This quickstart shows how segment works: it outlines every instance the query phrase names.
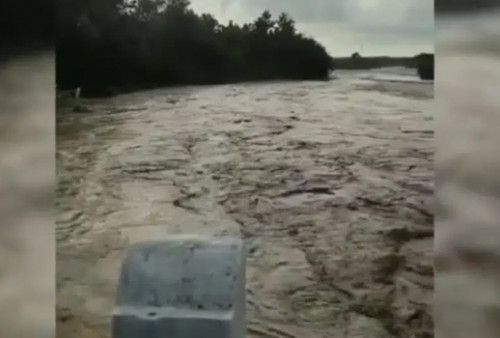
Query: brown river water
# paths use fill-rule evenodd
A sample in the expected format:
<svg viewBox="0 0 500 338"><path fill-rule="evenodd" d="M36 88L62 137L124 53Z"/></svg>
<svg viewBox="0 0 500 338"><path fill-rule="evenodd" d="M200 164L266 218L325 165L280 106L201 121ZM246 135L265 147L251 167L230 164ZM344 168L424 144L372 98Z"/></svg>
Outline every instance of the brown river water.
<svg viewBox="0 0 500 338"><path fill-rule="evenodd" d="M434 152L433 85L428 83L363 80L347 73L330 82L279 82L159 89L84 102L93 112L75 113L65 106L59 107L57 126L57 269L58 333L62 337L109 337L109 327L120 265L129 243L171 234L235 235L245 239L247 246L247 338L353 338L432 337L431 303L433 291L433 160Z"/></svg>

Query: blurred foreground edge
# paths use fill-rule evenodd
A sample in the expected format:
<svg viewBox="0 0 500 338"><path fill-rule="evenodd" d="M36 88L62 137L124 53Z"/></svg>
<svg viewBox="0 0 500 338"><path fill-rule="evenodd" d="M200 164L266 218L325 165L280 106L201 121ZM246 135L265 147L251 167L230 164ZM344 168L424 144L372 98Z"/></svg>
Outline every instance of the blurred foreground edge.
<svg viewBox="0 0 500 338"><path fill-rule="evenodd" d="M435 159L436 181L435 256L435 281L434 313L436 338L500 338L500 175L500 159L498 148L500 137L498 130L500 123L500 87L500 12L491 9L499 7L499 1L437 1L435 6L447 4L445 20L437 20L438 48L436 83L436 154ZM435 14L444 14L441 10Z"/></svg>
<svg viewBox="0 0 500 338"><path fill-rule="evenodd" d="M122 267L112 325L112 338L135 338L139 337L158 338L196 338L200 337L245 338L245 248L242 240L231 238L199 238L173 237L167 240L136 243L129 250Z"/></svg>
<svg viewBox="0 0 500 338"><path fill-rule="evenodd" d="M54 101L55 97L54 57L53 52L44 48L17 45L18 47L8 48L0 65L0 256L0 313L0 337L7 338L55 337L55 251L54 222L52 214L53 202L55 163ZM6 46L2 40L1 47Z"/></svg>

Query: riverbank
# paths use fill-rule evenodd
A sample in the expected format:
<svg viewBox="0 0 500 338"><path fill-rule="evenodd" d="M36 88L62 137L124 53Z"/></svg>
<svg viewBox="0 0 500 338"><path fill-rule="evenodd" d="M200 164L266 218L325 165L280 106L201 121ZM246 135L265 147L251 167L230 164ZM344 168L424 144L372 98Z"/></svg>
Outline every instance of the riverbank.
<svg viewBox="0 0 500 338"><path fill-rule="evenodd" d="M434 80L434 54L422 53L412 57L397 57L383 56L363 57L358 54L350 57L338 57L333 59L332 66L335 70L370 70L388 68L402 68L415 69L415 74L424 80Z"/></svg>
<svg viewBox="0 0 500 338"><path fill-rule="evenodd" d="M138 89L183 85L216 84L277 79L294 79L307 80L328 78L332 60L325 48L317 41L298 32L293 19L284 12L275 17L268 11L263 11L261 15L251 22L244 24L237 24L230 20L227 24L220 24L212 15L194 13L188 0L168 1L165 5L151 1L146 14L140 2L126 4L127 10L111 5L100 6L92 2L76 10L71 4L60 3L58 26L57 67L56 80L60 89L82 88L82 94L91 97L109 97L115 92L129 92ZM99 15L88 15L88 13L99 13Z"/></svg>
<svg viewBox="0 0 500 338"><path fill-rule="evenodd" d="M278 77L271 76L259 78L251 77L238 79L234 79L220 82L219 81L200 83L192 83L188 82L184 83L159 84L142 86L133 86L115 87L91 88L90 92L84 88L80 87L82 99L96 99L109 98L114 96L161 89L165 89L169 88L174 90L178 88L189 87L207 87L219 85L239 85L266 83L273 83L288 82L292 81L297 82L305 81L322 82L334 80L329 73L324 76L308 78ZM74 97L75 88L60 90L57 91L57 96L60 101L59 107L67 107L72 105L71 101Z"/></svg>

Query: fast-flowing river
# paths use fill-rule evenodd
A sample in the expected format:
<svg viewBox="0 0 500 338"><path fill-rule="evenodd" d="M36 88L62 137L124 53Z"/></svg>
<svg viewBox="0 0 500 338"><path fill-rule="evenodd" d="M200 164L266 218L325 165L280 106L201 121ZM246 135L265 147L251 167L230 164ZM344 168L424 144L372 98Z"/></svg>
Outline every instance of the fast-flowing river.
<svg viewBox="0 0 500 338"><path fill-rule="evenodd" d="M432 337L431 305L433 281L432 257L433 215L433 84L414 81L385 81L342 73L338 79L326 82L278 82L158 89L85 102L92 113L73 113L62 106L58 112L57 151L58 176L57 215L58 330L62 337L109 337L109 326L120 264L128 243L168 234L236 235L245 239L248 247L247 297L248 337L291 338Z"/></svg>

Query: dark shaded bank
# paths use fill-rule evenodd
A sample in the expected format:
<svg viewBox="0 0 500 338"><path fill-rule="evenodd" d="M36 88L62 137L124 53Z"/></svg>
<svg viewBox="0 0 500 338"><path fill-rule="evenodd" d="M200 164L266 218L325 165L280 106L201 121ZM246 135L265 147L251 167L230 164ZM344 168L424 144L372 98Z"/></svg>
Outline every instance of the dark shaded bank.
<svg viewBox="0 0 500 338"><path fill-rule="evenodd" d="M226 25L221 24L210 14L198 14L192 11L188 0L143 0L139 1L107 0L57 0L57 87L63 90L81 87L83 96L107 96L120 92L164 86L196 84L216 84L243 81L282 79L312 80L327 79L332 65L332 60L323 46L313 39L305 37L296 31L294 19L284 13L275 19L267 10L253 22L241 25L230 22Z"/></svg>

